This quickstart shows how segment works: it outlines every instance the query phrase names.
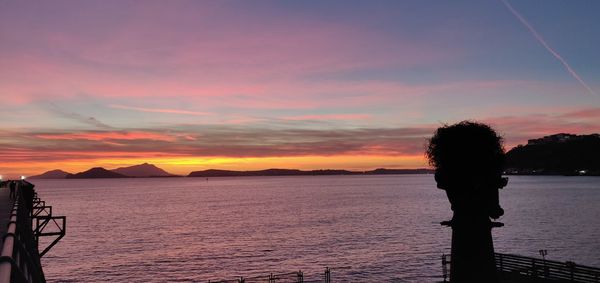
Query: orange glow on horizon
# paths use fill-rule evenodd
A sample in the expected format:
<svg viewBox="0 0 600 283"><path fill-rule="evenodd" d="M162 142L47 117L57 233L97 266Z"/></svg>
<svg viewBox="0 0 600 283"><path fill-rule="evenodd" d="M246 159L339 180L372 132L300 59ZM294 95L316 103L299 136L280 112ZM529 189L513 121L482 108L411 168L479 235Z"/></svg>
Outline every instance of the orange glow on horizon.
<svg viewBox="0 0 600 283"><path fill-rule="evenodd" d="M76 160L33 162L22 162L6 164L0 169L3 176L12 177L23 175L30 176L40 174L49 170L60 169L71 173L75 173L87 170L93 167L103 167L107 169L112 169L140 164L145 162L156 165L170 173L180 175L186 175L193 171L212 169L237 170L257 170L273 168L311 170L320 169L343 169L357 171L371 170L378 168L384 168L403 169L428 167L424 155L389 156L367 155L346 156L341 154L340 156L299 156L277 157L252 157L248 158L226 157L183 157L131 158L103 158L92 160Z"/></svg>

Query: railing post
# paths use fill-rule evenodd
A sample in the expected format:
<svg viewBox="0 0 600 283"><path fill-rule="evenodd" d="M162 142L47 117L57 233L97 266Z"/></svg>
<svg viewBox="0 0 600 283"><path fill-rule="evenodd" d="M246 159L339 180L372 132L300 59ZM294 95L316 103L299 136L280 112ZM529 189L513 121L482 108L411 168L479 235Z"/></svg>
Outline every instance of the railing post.
<svg viewBox="0 0 600 283"><path fill-rule="evenodd" d="M569 269L570 279L570 281L574 281L574 277L575 263L571 261L567 261L566 264L566 265Z"/></svg>
<svg viewBox="0 0 600 283"><path fill-rule="evenodd" d="M444 253L442 256L442 264L443 278L443 282L447 282L447 261L446 256Z"/></svg>
<svg viewBox="0 0 600 283"><path fill-rule="evenodd" d="M495 254L498 256L499 256L500 268L501 271L504 271L503 260L503 255L499 254Z"/></svg>
<svg viewBox="0 0 600 283"><path fill-rule="evenodd" d="M325 283L331 283L330 272L330 268L328 267L326 267L324 276L325 278Z"/></svg>

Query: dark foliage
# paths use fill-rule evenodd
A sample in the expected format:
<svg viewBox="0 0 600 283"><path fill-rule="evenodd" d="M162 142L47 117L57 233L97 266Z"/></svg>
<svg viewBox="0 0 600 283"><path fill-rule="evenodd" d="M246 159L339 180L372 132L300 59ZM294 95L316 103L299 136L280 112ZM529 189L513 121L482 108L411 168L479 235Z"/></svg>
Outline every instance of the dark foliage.
<svg viewBox="0 0 600 283"><path fill-rule="evenodd" d="M431 139L426 154L430 163L436 170L459 175L470 174L502 172L504 165L504 150L502 144L502 139L492 128L487 125L470 121L464 121L459 123L438 128Z"/></svg>
<svg viewBox="0 0 600 283"><path fill-rule="evenodd" d="M550 139L546 142L530 143L524 146L518 146L510 150L507 154L507 163L508 173L517 174L536 174L559 175L573 175L577 174L592 175L600 175L600 135L587 135L577 136L573 135L569 140L562 140Z"/></svg>

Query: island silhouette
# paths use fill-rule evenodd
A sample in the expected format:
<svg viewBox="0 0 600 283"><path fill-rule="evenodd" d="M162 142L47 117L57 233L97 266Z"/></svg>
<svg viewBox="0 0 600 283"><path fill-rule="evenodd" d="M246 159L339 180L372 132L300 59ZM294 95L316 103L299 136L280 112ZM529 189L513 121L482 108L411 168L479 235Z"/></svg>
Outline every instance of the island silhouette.
<svg viewBox="0 0 600 283"><path fill-rule="evenodd" d="M127 176L114 172L113 172L101 167L95 167L85 171L74 174L70 174L65 177L67 179L76 179L97 178L127 178Z"/></svg>
<svg viewBox="0 0 600 283"><path fill-rule="evenodd" d="M54 169L56 170L51 170L38 175L36 175L28 177L30 179L62 179L66 178L66 176L71 174L71 173L58 169Z"/></svg>
<svg viewBox="0 0 600 283"><path fill-rule="evenodd" d="M110 170L110 171L129 177L171 177L175 175L168 172L152 164L146 163L141 164L127 167L120 167L116 169Z"/></svg>
<svg viewBox="0 0 600 283"><path fill-rule="evenodd" d="M562 133L531 140L525 145L519 145L506 152L506 169L504 174L509 175L577 175L600 176L600 134L580 135ZM194 171L185 176L190 177L231 177L254 176L303 176L326 175L374 175L397 174L433 174L433 170L428 168L406 169L391 169L381 168L365 171L357 171L334 169L307 170L273 168L269 169L244 171L213 169ZM111 178L184 177L179 175L173 174L152 164L144 163L136 165L116 168L111 170L100 167L95 167L85 171L73 174L59 169L52 170L28 178L35 179L70 179L93 178Z"/></svg>
<svg viewBox="0 0 600 283"><path fill-rule="evenodd" d="M231 177L254 176L298 176L331 175L374 175L397 174L429 174L433 172L432 170L423 168L419 169L388 169L380 168L368 171L354 171L344 170L326 169L305 171L296 169L279 169L274 168L270 169L249 171L240 171L213 169L192 172L186 177ZM65 179L110 178L138 178L161 177L185 177L172 174L152 164L145 163L137 165L109 170L102 167L95 167L85 171L73 174L60 170L52 170L39 175L28 177L31 179Z"/></svg>

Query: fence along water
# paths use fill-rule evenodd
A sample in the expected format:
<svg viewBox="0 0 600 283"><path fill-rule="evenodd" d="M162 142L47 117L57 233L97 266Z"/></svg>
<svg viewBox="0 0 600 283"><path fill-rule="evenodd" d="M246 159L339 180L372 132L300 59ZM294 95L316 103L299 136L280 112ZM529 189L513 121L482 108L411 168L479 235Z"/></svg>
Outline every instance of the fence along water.
<svg viewBox="0 0 600 283"><path fill-rule="evenodd" d="M600 283L600 268L586 266L577 264L571 261L563 262L549 260L501 253L495 253L495 258L496 268L501 278L512 279L535 279L535 282L571 282L594 283ZM444 283L449 278L447 265L451 264L451 258L447 255L442 255L442 264Z"/></svg>
<svg viewBox="0 0 600 283"><path fill-rule="evenodd" d="M52 216L52 208L39 198L33 189L34 185L24 180L0 182L0 205L9 208L9 215L0 215L0 219L8 218L6 230L0 227L0 231L3 235L0 256L0 283L17 282L45 282L45 279L40 259L45 254L66 234L66 216ZM48 237L52 238L49 244L42 249L40 254L40 237Z"/></svg>
<svg viewBox="0 0 600 283"><path fill-rule="evenodd" d="M283 273L270 273L269 275L265 275L249 277L241 277L236 279L220 280L209 280L208 283L268 283L318 283L332 283L331 278L332 268L326 267L324 272L320 275L320 279L306 279L302 271ZM338 269L345 269L349 267L339 267Z"/></svg>

